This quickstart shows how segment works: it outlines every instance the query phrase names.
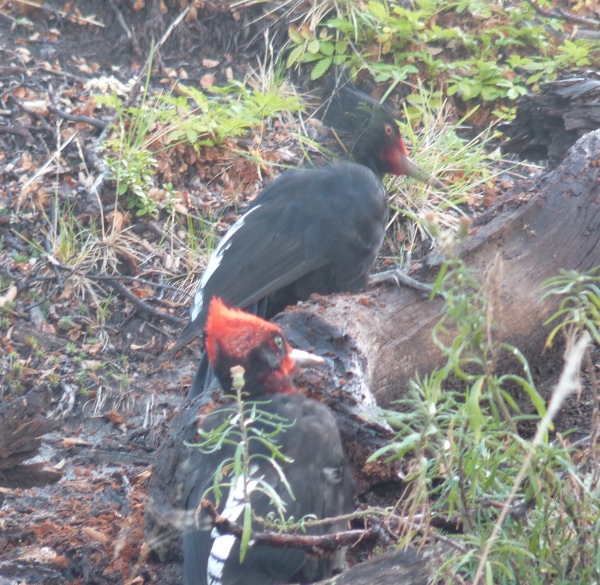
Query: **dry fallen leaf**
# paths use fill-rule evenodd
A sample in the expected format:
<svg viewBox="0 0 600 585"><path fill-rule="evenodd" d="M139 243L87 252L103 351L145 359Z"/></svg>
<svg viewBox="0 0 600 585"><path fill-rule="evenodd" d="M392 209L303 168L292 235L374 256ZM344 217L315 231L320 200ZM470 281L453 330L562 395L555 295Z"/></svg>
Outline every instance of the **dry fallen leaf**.
<svg viewBox="0 0 600 585"><path fill-rule="evenodd" d="M207 89L213 86L216 82L216 78L214 75L210 74L205 74L207 75L202 76L200 80L200 84L203 89Z"/></svg>
<svg viewBox="0 0 600 585"><path fill-rule="evenodd" d="M48 117L49 113L48 107L49 101L47 100L39 99L37 100L33 100L23 101L21 105L24 110L44 117Z"/></svg>
<svg viewBox="0 0 600 585"><path fill-rule="evenodd" d="M110 411L105 415L108 420L112 423L116 425L124 424L125 423L125 419L115 411Z"/></svg>
<svg viewBox="0 0 600 585"><path fill-rule="evenodd" d="M8 289L4 295L0 296L0 308L4 307L8 303L14 301L17 295L18 290L15 284L10 285Z"/></svg>
<svg viewBox="0 0 600 585"><path fill-rule="evenodd" d="M153 336L151 340L145 344L141 345L132 343L129 348L134 351L138 350L147 349L153 347L155 344L155 337Z"/></svg>

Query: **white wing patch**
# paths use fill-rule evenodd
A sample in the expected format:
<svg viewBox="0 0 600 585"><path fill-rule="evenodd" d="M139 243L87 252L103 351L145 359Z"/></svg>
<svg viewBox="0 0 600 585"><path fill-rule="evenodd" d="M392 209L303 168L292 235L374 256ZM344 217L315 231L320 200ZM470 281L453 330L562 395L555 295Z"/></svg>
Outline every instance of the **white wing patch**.
<svg viewBox="0 0 600 585"><path fill-rule="evenodd" d="M209 556L207 567L207 575L208 585L221 585L224 567L231 553L231 551L236 541L236 536L231 534L221 535L215 527L210 534L214 541ZM228 520L232 522L236 522L242 513L244 508L244 495L243 491L244 481L244 475L239 475L236 481L235 487L230 489L226 503L221 515ZM258 481L250 481L247 486L248 494L252 493L258 484ZM251 465L249 472L250 478L259 471L259 465Z"/></svg>
<svg viewBox="0 0 600 585"><path fill-rule="evenodd" d="M191 320L193 320L199 315L202 310L203 304L203 289L219 266L224 253L231 245L233 236L244 224L249 215L262 206L256 205L239 218L229 229L213 253L207 265L198 287L191 310Z"/></svg>

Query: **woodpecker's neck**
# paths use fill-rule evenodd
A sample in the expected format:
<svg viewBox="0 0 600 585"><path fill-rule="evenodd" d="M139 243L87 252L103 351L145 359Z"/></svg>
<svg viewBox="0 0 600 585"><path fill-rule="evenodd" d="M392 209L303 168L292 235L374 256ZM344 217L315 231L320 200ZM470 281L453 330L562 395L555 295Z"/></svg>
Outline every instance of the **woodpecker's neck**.
<svg viewBox="0 0 600 585"><path fill-rule="evenodd" d="M278 372L270 372L263 377L257 377L256 387L264 389L264 393L269 395L278 394L294 394L298 392L291 379L289 376L280 376Z"/></svg>

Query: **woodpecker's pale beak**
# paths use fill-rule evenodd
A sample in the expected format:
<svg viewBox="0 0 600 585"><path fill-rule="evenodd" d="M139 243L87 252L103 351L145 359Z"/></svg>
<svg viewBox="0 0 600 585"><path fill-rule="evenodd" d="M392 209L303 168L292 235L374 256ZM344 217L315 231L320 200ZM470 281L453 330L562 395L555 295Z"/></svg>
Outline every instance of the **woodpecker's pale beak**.
<svg viewBox="0 0 600 585"><path fill-rule="evenodd" d="M321 357L311 353L302 350L296 349L291 349L290 355L295 362L297 366L301 368L314 367L323 367L327 363L325 359Z"/></svg>
<svg viewBox="0 0 600 585"><path fill-rule="evenodd" d="M429 173L419 165L406 155L402 160L402 164L405 175L411 177L424 183L429 183L434 187L441 190L445 190L446 186L440 181Z"/></svg>

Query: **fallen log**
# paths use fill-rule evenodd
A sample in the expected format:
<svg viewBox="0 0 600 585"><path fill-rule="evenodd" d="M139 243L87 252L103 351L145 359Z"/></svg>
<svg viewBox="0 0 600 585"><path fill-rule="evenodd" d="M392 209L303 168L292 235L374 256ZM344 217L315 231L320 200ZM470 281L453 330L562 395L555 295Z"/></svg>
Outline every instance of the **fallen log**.
<svg viewBox="0 0 600 585"><path fill-rule="evenodd" d="M548 160L549 167L555 167L566 157L568 149L581 137L592 130L600 128L600 77L592 71L584 75L555 81L542 85L539 92L527 94L519 99L515 118L509 123L501 125L500 128L509 139L502 144L502 150L533 161Z"/></svg>
<svg viewBox="0 0 600 585"><path fill-rule="evenodd" d="M432 564L430 558L433 554L432 550L423 551L410 547L406 549L392 551L376 556L362 563L355 565L349 570L328 580L322 581L317 585L426 585L431 582L431 576L429 568Z"/></svg>

